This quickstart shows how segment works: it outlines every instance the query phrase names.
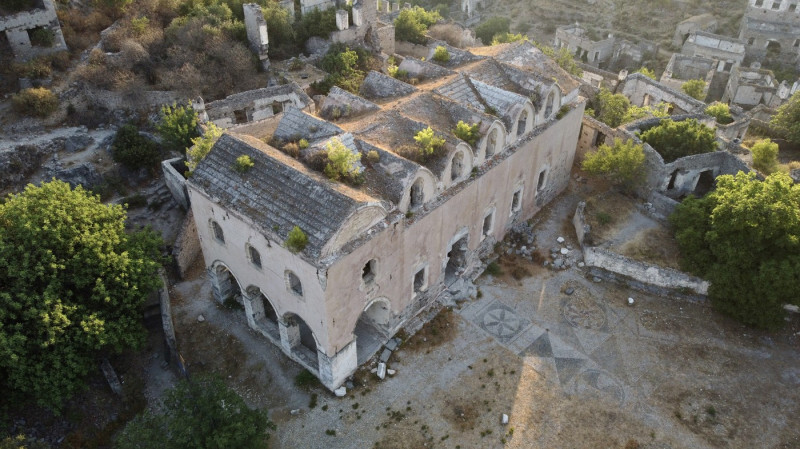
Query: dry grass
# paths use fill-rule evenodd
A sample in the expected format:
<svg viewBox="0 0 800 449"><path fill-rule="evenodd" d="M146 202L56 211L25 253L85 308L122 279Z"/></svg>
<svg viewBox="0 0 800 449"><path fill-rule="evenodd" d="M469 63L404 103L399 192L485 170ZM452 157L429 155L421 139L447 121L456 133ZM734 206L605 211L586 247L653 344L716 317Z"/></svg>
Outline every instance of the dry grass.
<svg viewBox="0 0 800 449"><path fill-rule="evenodd" d="M622 225L634 210L633 200L615 191L609 191L586 199L585 219L587 223L591 228L591 237L594 244L598 244L614 235L618 229L618 226Z"/></svg>
<svg viewBox="0 0 800 449"><path fill-rule="evenodd" d="M455 338L458 332L456 323L457 319L455 312L449 308L443 308L434 318L427 323L415 334L409 339L403 338L402 334L397 335L404 341L403 347L408 350L412 351L427 350L451 341Z"/></svg>
<svg viewBox="0 0 800 449"><path fill-rule="evenodd" d="M679 262L680 253L677 243L672 234L668 229L660 228L651 228L638 233L633 239L622 245L619 251L623 255L633 259L669 268L680 269Z"/></svg>

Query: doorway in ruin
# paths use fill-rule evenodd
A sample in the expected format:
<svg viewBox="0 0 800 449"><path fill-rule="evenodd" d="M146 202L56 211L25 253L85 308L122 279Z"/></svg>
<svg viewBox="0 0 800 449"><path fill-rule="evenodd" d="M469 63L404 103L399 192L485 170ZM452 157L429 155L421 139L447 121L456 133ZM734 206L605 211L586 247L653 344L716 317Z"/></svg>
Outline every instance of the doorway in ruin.
<svg viewBox="0 0 800 449"><path fill-rule="evenodd" d="M391 310L389 302L386 298L377 298L369 303L360 316L356 324L354 332L356 339L357 361L358 365L363 364L377 352L389 337L391 318Z"/></svg>
<svg viewBox="0 0 800 449"><path fill-rule="evenodd" d="M468 240L468 236L465 235L453 243L447 254L447 261L445 269L445 284L449 286L450 285L457 280L460 275L463 274L467 264Z"/></svg>
<svg viewBox="0 0 800 449"><path fill-rule="evenodd" d="M214 279L212 279L212 284L213 294L216 300L221 303L225 303L226 301L235 300L237 303L242 304L241 289L236 279L230 270L224 265L219 263L213 271L214 275Z"/></svg>
<svg viewBox="0 0 800 449"><path fill-rule="evenodd" d="M694 190L694 194L699 197L705 196L708 193L714 188L715 179L712 170L708 170L702 172L699 176L696 186Z"/></svg>
<svg viewBox="0 0 800 449"><path fill-rule="evenodd" d="M280 340L280 335L278 321L278 316L274 308L269 300L258 287L251 287L247 289L247 295L252 301L253 318L259 330L263 333L265 333L277 343L279 344Z"/></svg>
<svg viewBox="0 0 800 449"><path fill-rule="evenodd" d="M318 371L319 366L316 340L311 329L304 320L295 314L290 313L284 316L284 322L287 328L287 334L289 334L290 345L292 354L300 359L308 366Z"/></svg>
<svg viewBox="0 0 800 449"><path fill-rule="evenodd" d="M767 42L766 53L767 58L776 58L780 56L781 50L781 46L779 42L772 40Z"/></svg>

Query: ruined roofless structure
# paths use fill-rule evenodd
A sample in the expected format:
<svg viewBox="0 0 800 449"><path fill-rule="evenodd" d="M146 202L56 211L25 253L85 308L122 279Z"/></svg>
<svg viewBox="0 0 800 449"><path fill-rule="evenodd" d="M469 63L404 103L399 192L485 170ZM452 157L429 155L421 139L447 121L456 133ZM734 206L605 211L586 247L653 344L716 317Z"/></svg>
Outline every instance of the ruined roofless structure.
<svg viewBox="0 0 800 449"><path fill-rule="evenodd" d="M420 82L414 86L374 71L366 77L359 96L335 88L319 109L336 123L291 108L284 112L271 141L276 145L305 138L309 143L296 159L256 138L229 133L222 136L186 184L215 298L219 301L240 299L248 324L319 378L328 389L336 389L399 329L447 290L477 275L482 267L480 260L517 223L529 219L568 185L585 103L578 95L579 83L527 41L465 50L448 47L451 57L445 67L407 57L400 66ZM360 155L365 183L356 187L329 180L308 162L334 138ZM445 141L442 152L422 163L403 156L415 148L415 134L429 126ZM478 125L479 139L472 145L455 137L453 131L459 121ZM295 254L286 247L287 236L296 225L308 236L307 246ZM243 174L234 168L237 157L247 154L255 165Z"/></svg>
<svg viewBox="0 0 800 449"><path fill-rule="evenodd" d="M748 7L741 23L739 38L746 42L746 51L749 62L755 61L762 62L766 59L771 59L779 64L791 66L796 69L800 67L800 8L798 0L748 0Z"/></svg>

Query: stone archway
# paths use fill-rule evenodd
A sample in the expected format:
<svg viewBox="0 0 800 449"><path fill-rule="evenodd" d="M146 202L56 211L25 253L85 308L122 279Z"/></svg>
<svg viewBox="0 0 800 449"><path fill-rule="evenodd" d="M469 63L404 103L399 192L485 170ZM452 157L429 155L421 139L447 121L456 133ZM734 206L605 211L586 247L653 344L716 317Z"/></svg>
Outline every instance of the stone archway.
<svg viewBox="0 0 800 449"><path fill-rule="evenodd" d="M252 322L251 327L265 335L276 343L279 343L280 339L278 316L274 308L269 300L258 287L250 286L246 291L249 302L249 311L252 315ZM244 307L247 312L248 307Z"/></svg>
<svg viewBox="0 0 800 449"><path fill-rule="evenodd" d="M233 299L242 305L242 292L239 284L232 272L223 263L218 263L210 270L213 294L215 298L220 304Z"/></svg>
<svg viewBox="0 0 800 449"><path fill-rule="evenodd" d="M317 342L312 330L300 316L292 313L287 313L283 318L280 324L281 342L285 350L302 361L308 367L316 371L315 376L319 371L319 361L317 351Z"/></svg>
<svg viewBox="0 0 800 449"><path fill-rule="evenodd" d="M449 286L459 278L464 271L467 264L468 242L468 235L464 235L452 244L447 254L447 260L445 268L445 285Z"/></svg>
<svg viewBox="0 0 800 449"><path fill-rule="evenodd" d="M392 314L389 301L385 298L377 298L369 303L360 315L355 327L354 332L356 339L357 361L359 366L364 363L377 352L386 340L390 337Z"/></svg>

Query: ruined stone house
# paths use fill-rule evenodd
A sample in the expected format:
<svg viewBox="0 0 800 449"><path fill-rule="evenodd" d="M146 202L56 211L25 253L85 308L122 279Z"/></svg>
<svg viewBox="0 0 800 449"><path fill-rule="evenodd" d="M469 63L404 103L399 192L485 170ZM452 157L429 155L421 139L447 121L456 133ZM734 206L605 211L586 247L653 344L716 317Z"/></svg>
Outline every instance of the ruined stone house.
<svg viewBox="0 0 800 449"><path fill-rule="evenodd" d="M676 48L681 48L691 33L699 31L709 33L713 33L716 31L718 23L715 17L711 14L706 13L688 18L677 25L672 41L672 45Z"/></svg>
<svg viewBox="0 0 800 449"><path fill-rule="evenodd" d="M577 24L561 26L557 28L553 44L555 48L567 48L579 60L591 66L613 71L628 68L640 68L648 56L658 53L658 44L642 39L635 42L627 39L621 39L609 34L604 38L600 36L595 36L586 29Z"/></svg>
<svg viewBox="0 0 800 449"><path fill-rule="evenodd" d="M0 17L0 52L5 48L10 49L16 59L23 61L42 55L60 51L67 50L56 12L55 6L52 0L36 0L32 9Z"/></svg>
<svg viewBox="0 0 800 449"><path fill-rule="evenodd" d="M778 95L779 85L772 71L763 69L740 67L736 67L732 73L724 94L722 101L726 103L735 104L746 109L750 109L760 104L773 108L777 107L786 99Z"/></svg>
<svg viewBox="0 0 800 449"><path fill-rule="evenodd" d="M374 71L369 73L358 95L334 89L319 110L332 122L292 107L284 112L270 140L231 133L223 135L186 183L207 269L217 301L240 300L249 325L315 375L331 390L338 387L401 327L462 278L475 276L481 266L480 255L489 252L514 224L532 217L568 184L585 102L578 94L579 83L527 41L466 50L451 49L451 59L444 67L415 59L404 65L419 82L414 86ZM327 179L313 162L333 139L360 156L364 184L353 186ZM430 126L446 143L429 159L419 159L414 135ZM473 145L454 136L453 131L459 121L477 125L479 134ZM284 243L295 225L308 236L307 246L295 254ZM302 140L309 142L295 158L277 148ZM244 173L234 168L236 158L247 154L255 165Z"/></svg>
<svg viewBox="0 0 800 449"><path fill-rule="evenodd" d="M797 0L748 0L748 6L740 26L739 38L745 42L747 58L751 62L764 62L769 61L776 64L796 68L800 67L800 8Z"/></svg>
<svg viewBox="0 0 800 449"><path fill-rule="evenodd" d="M197 114L200 123L212 122L224 130L235 126L253 123L268 119L290 108L295 108L314 113L314 104L310 97L296 84L290 83L282 85L257 89L233 94L223 99L206 103L199 97L192 102L192 106Z"/></svg>

